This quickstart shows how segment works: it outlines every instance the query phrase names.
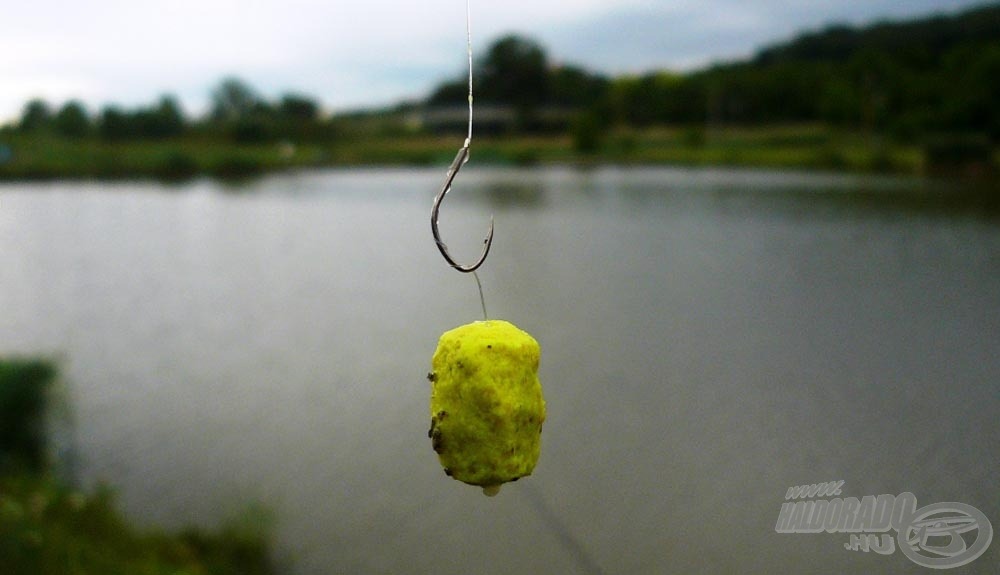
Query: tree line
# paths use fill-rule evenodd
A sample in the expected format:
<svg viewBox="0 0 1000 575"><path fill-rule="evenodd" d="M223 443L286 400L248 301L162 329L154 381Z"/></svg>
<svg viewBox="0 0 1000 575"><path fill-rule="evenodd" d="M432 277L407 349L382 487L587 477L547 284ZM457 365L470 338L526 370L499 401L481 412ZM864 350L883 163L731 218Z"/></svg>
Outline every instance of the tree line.
<svg viewBox="0 0 1000 575"><path fill-rule="evenodd" d="M598 132L612 125L639 128L660 125L747 125L812 122L888 134L909 141L930 133L974 133L1000 141L1000 18L1000 6L991 5L955 14L857 28L839 25L801 35L794 40L764 48L749 60L719 64L688 73L653 71L646 74L610 77L573 65L553 65L543 46L529 38L513 34L497 40L488 50L475 69L477 104L496 105L515 112L512 130L532 132L572 130ZM151 106L130 110L108 105L96 117L89 117L81 103L72 101L53 111L40 99L28 103L17 126L24 131L50 130L68 137L99 136L110 140L170 138L192 132L223 134L238 141L258 141L278 138L321 139L334 137L336 122L321 115L317 100L300 94L287 94L275 101L266 101L244 82L230 77L214 88L210 114L195 123L187 120L176 99L166 95ZM466 103L467 79L463 76L439 84L424 100L395 110L410 111L414 108L460 106Z"/></svg>
<svg viewBox="0 0 1000 575"><path fill-rule="evenodd" d="M1000 141L1000 20L1000 5L973 9L951 16L942 15L896 23L885 22L861 28L837 25L801 35L789 42L764 48L749 60L722 64L683 74L661 70L639 75L608 77L573 66L550 66L543 48L532 40L513 36L502 39L491 48L477 72L477 102L501 103L517 108L523 128L544 128L540 110L565 107L580 110L598 124L643 127L656 125L731 124L755 125L779 123L819 122L842 127L883 132L904 140L935 132L976 132ZM465 100L464 79L441 84L428 99L431 104L457 104Z"/></svg>
<svg viewBox="0 0 1000 575"><path fill-rule="evenodd" d="M110 141L159 140L187 135L222 136L241 142L255 142L286 138L301 140L312 140L327 137L332 128L321 116L319 102L302 94L289 93L272 102L263 98L247 83L237 78L226 78L212 91L210 112L203 118L193 121L188 119L176 98L166 94L152 105L128 109L113 104L105 105L96 116L90 116L82 102L73 99L54 110L45 100L35 99L27 103L16 126L17 130L27 133L46 132L69 138L97 137Z"/></svg>

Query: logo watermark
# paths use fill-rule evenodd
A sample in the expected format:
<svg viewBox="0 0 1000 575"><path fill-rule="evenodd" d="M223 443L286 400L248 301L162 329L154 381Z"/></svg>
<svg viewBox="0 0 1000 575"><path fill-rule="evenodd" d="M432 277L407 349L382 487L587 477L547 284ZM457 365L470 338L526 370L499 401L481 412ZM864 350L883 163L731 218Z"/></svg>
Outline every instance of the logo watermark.
<svg viewBox="0 0 1000 575"><path fill-rule="evenodd" d="M981 511L967 504L951 502L931 504L918 509L916 496L912 493L869 495L861 497L840 497L844 480L790 487L787 491L775 527L776 533L845 533L851 535L844 545L845 550L867 552L872 551L885 555L894 554L897 544L902 554L918 565L935 569L947 569L968 564L983 554L991 543L993 532L991 522ZM894 539L889 533L890 529L897 532ZM811 499L815 497L828 497L828 499Z"/></svg>

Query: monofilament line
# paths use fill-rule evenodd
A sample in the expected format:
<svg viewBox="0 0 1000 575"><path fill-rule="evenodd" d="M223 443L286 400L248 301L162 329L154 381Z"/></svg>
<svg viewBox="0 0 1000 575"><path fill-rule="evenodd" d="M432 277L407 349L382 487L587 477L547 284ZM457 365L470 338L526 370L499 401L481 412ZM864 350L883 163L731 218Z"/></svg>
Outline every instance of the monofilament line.
<svg viewBox="0 0 1000 575"><path fill-rule="evenodd" d="M468 69L468 123L467 136L465 144L467 148L471 143L473 123L473 55L471 35L471 8L470 4L471 0L466 0L467 49Z"/></svg>
<svg viewBox="0 0 1000 575"><path fill-rule="evenodd" d="M476 281L479 292L481 303L484 321L488 320L488 316L482 284L480 280L476 271L473 271L472 274Z"/></svg>
<svg viewBox="0 0 1000 575"><path fill-rule="evenodd" d="M467 51L468 69L468 113L467 136L465 143L466 147L470 146L472 137L473 123L473 55L471 35L471 0L466 0ZM488 316L482 284L475 269L472 273L476 281L480 297L484 320L488 320Z"/></svg>

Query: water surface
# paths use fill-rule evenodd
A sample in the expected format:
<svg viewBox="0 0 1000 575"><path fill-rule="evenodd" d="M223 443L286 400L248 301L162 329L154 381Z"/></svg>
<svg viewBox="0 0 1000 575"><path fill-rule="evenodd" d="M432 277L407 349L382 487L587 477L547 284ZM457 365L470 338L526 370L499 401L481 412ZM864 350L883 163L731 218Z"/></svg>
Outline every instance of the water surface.
<svg viewBox="0 0 1000 575"><path fill-rule="evenodd" d="M76 472L87 486L103 480L117 486L127 513L143 524L214 526L255 500L273 509L280 557L292 573L771 573L926 572L905 557L845 550L848 534L776 534L774 525L789 486L844 479L843 496L914 493L920 505L953 500L981 509L1000 529L1000 224L976 203L945 209L957 186L914 180L757 171L646 169L473 170L470 164L442 209L441 232L459 261L475 259L492 213L496 221L495 245L481 273L490 316L512 320L543 345L541 372L549 413L537 472L493 497L445 477L427 440L430 357L441 332L481 317L474 279L450 269L436 251L428 225L431 199L443 180L443 170L326 171L275 176L235 187L200 181L175 186L141 183L4 184L0 190L0 353L49 353L61 356L73 407ZM1000 562L996 543L983 557L951 573L988 573Z"/></svg>

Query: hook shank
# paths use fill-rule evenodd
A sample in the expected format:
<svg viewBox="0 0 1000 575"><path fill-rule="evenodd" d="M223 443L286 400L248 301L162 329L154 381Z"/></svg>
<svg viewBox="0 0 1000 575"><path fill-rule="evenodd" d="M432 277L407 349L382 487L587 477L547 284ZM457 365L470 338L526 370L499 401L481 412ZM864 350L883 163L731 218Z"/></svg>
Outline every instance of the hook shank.
<svg viewBox="0 0 1000 575"><path fill-rule="evenodd" d="M451 188L453 182L461 167L468 161L470 140L467 138L463 147L459 150L448 171L445 182L434 201L431 214L431 225L433 237L440 252L447 262L458 271L466 273L473 272L483 264L489 252L492 243L494 228L492 215L487 236L484 240L484 248L478 260L472 264L464 266L456 262L449 253L446 245L442 239L438 228L439 210L445 196Z"/></svg>

